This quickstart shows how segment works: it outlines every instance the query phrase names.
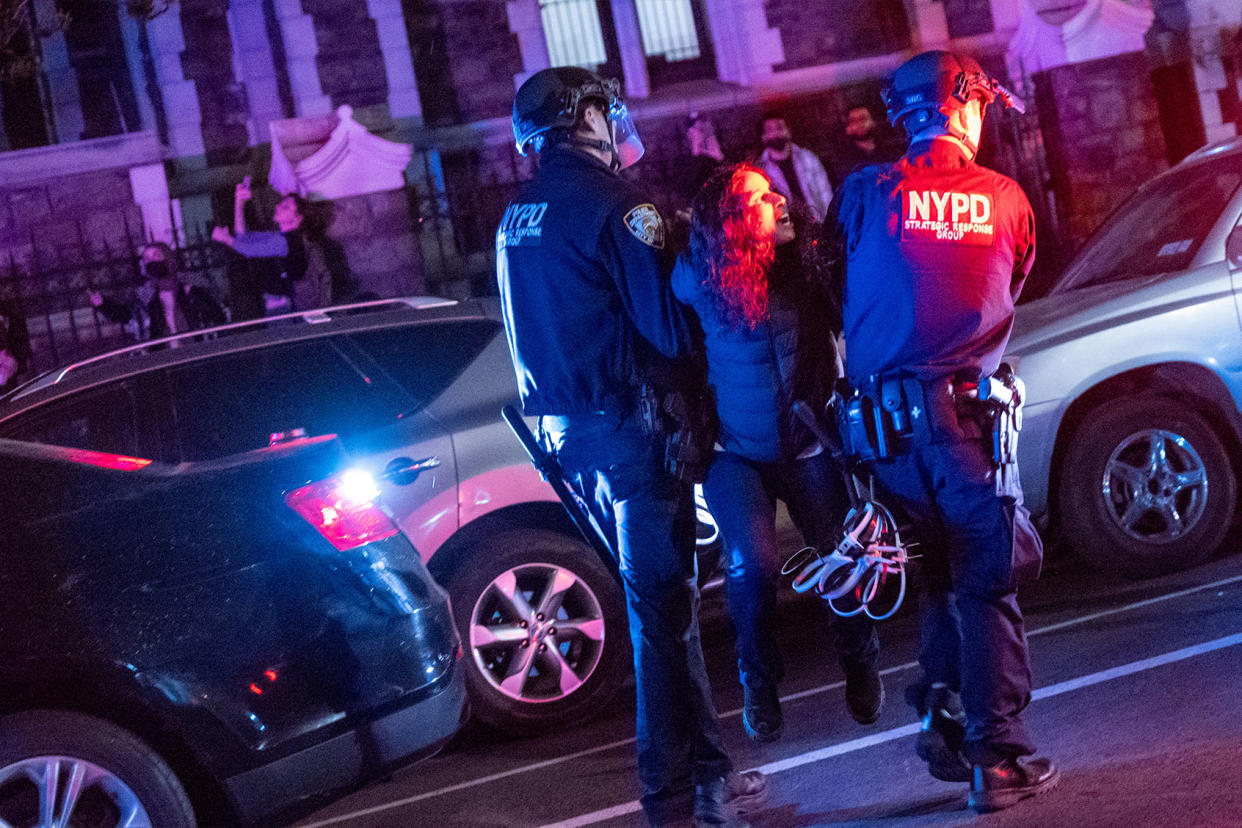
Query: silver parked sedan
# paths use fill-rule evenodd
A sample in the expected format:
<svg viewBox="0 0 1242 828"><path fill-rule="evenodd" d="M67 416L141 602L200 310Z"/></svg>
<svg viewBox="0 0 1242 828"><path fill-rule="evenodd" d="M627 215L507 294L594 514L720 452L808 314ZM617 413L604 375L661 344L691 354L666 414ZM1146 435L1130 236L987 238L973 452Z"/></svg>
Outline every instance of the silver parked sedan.
<svg viewBox="0 0 1242 828"><path fill-rule="evenodd" d="M1016 363L1028 389L1019 453L1025 494L1031 511L1051 515L1069 544L1092 563L1127 577L1144 577L1189 566L1208 558L1221 544L1234 517L1242 443L1242 328L1239 321L1242 281L1242 137L1199 150L1140 189L1114 212L1068 267L1048 295L1020 307L1007 359Z"/></svg>

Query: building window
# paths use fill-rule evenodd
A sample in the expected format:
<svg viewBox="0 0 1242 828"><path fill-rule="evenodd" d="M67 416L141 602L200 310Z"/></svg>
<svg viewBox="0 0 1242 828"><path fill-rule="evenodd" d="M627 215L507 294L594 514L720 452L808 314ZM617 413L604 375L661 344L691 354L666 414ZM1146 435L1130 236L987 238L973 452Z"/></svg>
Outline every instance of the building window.
<svg viewBox="0 0 1242 828"><path fill-rule="evenodd" d="M70 63L76 74L84 126L81 136L61 136L62 140L86 139L140 131L142 126L137 99L129 69L116 5L90 0L60 0L58 7L69 18L64 33Z"/></svg>
<svg viewBox="0 0 1242 828"><path fill-rule="evenodd" d="M673 83L715 77L716 71L702 0L635 0L649 75L652 87L666 86Z"/></svg>
<svg viewBox="0 0 1242 828"><path fill-rule="evenodd" d="M646 57L661 57L669 61L700 58L701 52L695 25L694 15L690 0L636 0L637 11Z"/></svg>
<svg viewBox="0 0 1242 828"><path fill-rule="evenodd" d="M612 15L612 2L634 2L649 78L653 87L681 81L714 76L715 66L701 0L540 0L543 27L552 65L578 65L608 76L619 76L621 65L617 38Z"/></svg>
<svg viewBox="0 0 1242 828"><path fill-rule="evenodd" d="M607 20L608 7L601 9L598 0L540 0L541 14L551 65L556 66L573 65L596 70L609 62L603 28L600 21Z"/></svg>

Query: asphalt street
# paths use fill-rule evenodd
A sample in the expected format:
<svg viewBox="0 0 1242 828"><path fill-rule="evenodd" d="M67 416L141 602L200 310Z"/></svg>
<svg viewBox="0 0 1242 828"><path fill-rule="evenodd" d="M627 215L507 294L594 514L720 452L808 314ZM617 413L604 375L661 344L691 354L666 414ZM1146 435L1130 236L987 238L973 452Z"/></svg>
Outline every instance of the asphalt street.
<svg viewBox="0 0 1242 828"><path fill-rule="evenodd" d="M1064 771L1058 788L1001 813L978 816L966 808L966 786L935 781L914 754L915 715L901 701L901 688L913 675L917 637L914 614L904 612L882 624L882 663L889 698L879 721L868 728L855 724L845 713L841 672L827 640L819 600L784 590L781 624L788 675L782 687L787 726L783 740L763 748L747 741L740 725L740 701L723 589L706 594L702 613L705 650L727 743L740 768L760 768L771 776L772 796L768 808L752 817L754 826L956 826L1240 826L1242 818L1242 555L1226 556L1191 571L1139 583L1092 572L1069 555L1052 553L1040 582L1022 594L1037 690L1026 716L1042 753L1055 759ZM503 737L471 723L440 755L325 806L299 823L299 827L458 826L641 826L634 769L633 690L628 687L596 719L563 732L522 740Z"/></svg>

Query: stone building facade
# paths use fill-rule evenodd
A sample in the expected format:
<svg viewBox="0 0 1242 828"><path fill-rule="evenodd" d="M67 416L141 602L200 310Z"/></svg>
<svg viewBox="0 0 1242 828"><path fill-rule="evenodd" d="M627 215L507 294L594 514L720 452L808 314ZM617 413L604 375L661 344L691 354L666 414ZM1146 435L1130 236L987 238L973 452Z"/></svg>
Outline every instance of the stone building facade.
<svg viewBox="0 0 1242 828"><path fill-rule="evenodd" d="M366 288L381 294L430 291L460 295L490 290L492 230L508 193L531 169L512 149L508 115L515 86L582 38L552 31L557 9L577 4L598 29L600 70L619 75L648 145L649 159L636 171L671 208L670 179L685 148L682 129L691 110L714 113L727 148L739 156L757 145L759 114L775 101L788 110L797 141L825 155L832 153L846 108L862 101L880 113L879 93L884 77L913 52L934 47L964 50L1013 83L1036 106L1016 125L991 124L992 160L1026 185L1052 237L1072 248L1119 199L1168 163L1166 116L1151 70L1167 64L1184 67L1192 113L1206 141L1235 135L1241 124L1239 34L1242 17L1235 0L575 0L177 0L153 20L137 21L116 6L102 64L67 30L44 26L56 11L87 0L31 0L30 40L41 56L35 85L9 80L0 85L0 276L37 258L43 271L90 255L91 245L126 246L139 237L177 239L230 217L232 186L246 174L265 182L271 162L272 123L329 115L344 104L374 134L412 148L404 189L352 196L335 203L331 234L344 242L351 266ZM693 17L691 55L651 48L659 17L679 10Z"/></svg>

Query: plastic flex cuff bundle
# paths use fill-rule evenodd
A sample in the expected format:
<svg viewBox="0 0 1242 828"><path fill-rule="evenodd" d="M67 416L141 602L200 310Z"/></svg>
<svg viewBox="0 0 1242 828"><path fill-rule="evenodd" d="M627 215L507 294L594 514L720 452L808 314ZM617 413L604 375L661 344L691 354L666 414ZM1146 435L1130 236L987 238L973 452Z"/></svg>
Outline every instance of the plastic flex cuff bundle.
<svg viewBox="0 0 1242 828"><path fill-rule="evenodd" d="M782 569L782 574L794 575L792 585L795 591L803 593L813 590L840 616L848 617L863 613L876 621L888 619L900 608L906 594L908 554L892 514L881 503L867 499L851 509L843 522L841 540L829 554L823 555L814 547L808 546L791 556Z"/></svg>

